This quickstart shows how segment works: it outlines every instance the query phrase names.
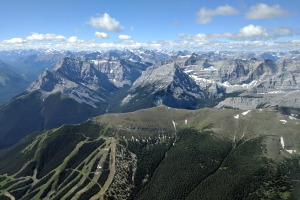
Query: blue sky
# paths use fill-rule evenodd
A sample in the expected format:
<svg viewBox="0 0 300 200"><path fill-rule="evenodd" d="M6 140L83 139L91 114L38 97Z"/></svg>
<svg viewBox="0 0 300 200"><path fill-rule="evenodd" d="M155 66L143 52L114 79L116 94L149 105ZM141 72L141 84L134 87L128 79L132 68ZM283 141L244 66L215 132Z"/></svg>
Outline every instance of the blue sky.
<svg viewBox="0 0 300 200"><path fill-rule="evenodd" d="M0 22L1 31L0 38L0 49L39 48L73 49L82 50L96 50L121 48L137 48L142 47L147 48L201 50L205 51L216 50L256 50L260 51L275 50L280 51L300 49L300 0L271 0L267 1L247 0L233 0L229 1L213 0L205 1L195 0L106 0L2 0L0 10L1 15Z"/></svg>

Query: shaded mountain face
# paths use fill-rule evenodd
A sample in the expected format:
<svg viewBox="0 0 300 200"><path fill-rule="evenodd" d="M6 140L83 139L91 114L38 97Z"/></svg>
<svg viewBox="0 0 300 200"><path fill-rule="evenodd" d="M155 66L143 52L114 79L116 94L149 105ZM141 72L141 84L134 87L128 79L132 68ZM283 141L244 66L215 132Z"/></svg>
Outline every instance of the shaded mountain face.
<svg viewBox="0 0 300 200"><path fill-rule="evenodd" d="M92 64L68 58L63 58L53 70L44 72L37 81L31 84L26 93L15 98L0 110L0 123L1 127L0 134L0 148L5 148L13 144L21 139L31 132L58 127L64 124L77 123L86 120L90 117L104 113L109 101L109 93L115 90L115 86L109 82L106 76L94 68Z"/></svg>
<svg viewBox="0 0 300 200"><path fill-rule="evenodd" d="M28 93L26 93L15 98L5 106L1 108L0 117L0 124L1 128L0 133L0 149L6 148L14 144L32 132L40 131L58 127L64 124L78 123L87 120L89 117L98 115L105 112L105 110L98 109L83 103L79 103L65 95L58 93L53 94L46 97L39 91Z"/></svg>
<svg viewBox="0 0 300 200"><path fill-rule="evenodd" d="M0 197L10 194L17 199L88 199L92 198L117 199L175 199L179 197L183 199L234 199L238 198L245 199L297 199L299 192L299 159L299 120L291 119L273 109L245 111L226 109L183 110L160 106L153 108L130 113L116 114L107 114L78 125L66 125L59 128L30 135L15 145L8 149L0 151Z"/></svg>
<svg viewBox="0 0 300 200"><path fill-rule="evenodd" d="M13 144L21 139L29 133L35 131L58 127L64 124L77 123L86 120L91 117L105 113L113 97L114 93L118 92L119 87L129 84L134 81L138 76L148 65L135 63L128 61L119 60L115 62L110 60L101 60L101 65L93 60L90 62L73 59L67 57L60 60L52 70L47 70L34 82L30 86L24 94L15 98L6 105L0 109L1 127L3 127L0 131L0 148L5 148ZM122 76L117 77L118 71L122 71ZM115 70L116 74L110 73L111 70ZM118 84L114 84L115 81L118 77ZM109 72L107 70L107 66L109 66Z"/></svg>

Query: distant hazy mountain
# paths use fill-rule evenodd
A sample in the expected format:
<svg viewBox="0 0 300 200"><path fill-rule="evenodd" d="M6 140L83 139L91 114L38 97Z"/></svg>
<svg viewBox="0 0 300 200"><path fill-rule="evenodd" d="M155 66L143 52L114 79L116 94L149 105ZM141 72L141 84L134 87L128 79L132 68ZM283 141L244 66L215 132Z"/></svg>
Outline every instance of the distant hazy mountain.
<svg viewBox="0 0 300 200"><path fill-rule="evenodd" d="M225 51L217 51L213 52L196 52L203 58L205 58L211 60L223 60L244 59L263 60L267 59L275 61L292 60L296 60L300 59L300 53L299 51L281 52L251 52L247 51L245 52Z"/></svg>
<svg viewBox="0 0 300 200"><path fill-rule="evenodd" d="M0 60L0 105L6 102L11 98L23 92L26 88L28 84L28 83L24 77L14 71L12 71L10 66Z"/></svg>

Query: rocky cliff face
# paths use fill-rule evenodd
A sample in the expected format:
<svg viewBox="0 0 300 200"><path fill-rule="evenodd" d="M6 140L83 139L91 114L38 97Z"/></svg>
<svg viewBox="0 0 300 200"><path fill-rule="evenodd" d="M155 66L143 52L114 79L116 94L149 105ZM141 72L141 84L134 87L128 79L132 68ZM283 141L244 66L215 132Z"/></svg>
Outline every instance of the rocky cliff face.
<svg viewBox="0 0 300 200"><path fill-rule="evenodd" d="M228 98L221 102L215 107L220 108L222 108L227 107L240 109L245 110L250 110L259 108L275 106L286 107L300 108L300 94L299 90L295 90L295 91L283 93L265 94L245 96L233 97Z"/></svg>
<svg viewBox="0 0 300 200"><path fill-rule="evenodd" d="M227 93L239 90L254 90L259 93L264 92L273 92L278 90L289 91L296 89L299 87L300 80L299 73L300 64L298 60L292 60L279 62L275 62L270 60L226 60L210 61L199 58L197 62L195 60L193 65L185 65L182 67L186 73L190 75L197 83L203 86L215 83L226 88Z"/></svg>
<svg viewBox="0 0 300 200"><path fill-rule="evenodd" d="M58 62L55 68L51 71L47 70L41 75L37 81L33 82L29 88L28 87L28 92L33 92L38 90L44 94L44 98L48 96L59 92L70 97L80 103L85 103L95 107L97 103L107 101L105 94L115 89L115 87L111 84L106 76L95 68L91 63L68 58L65 58Z"/></svg>
<svg viewBox="0 0 300 200"><path fill-rule="evenodd" d="M143 71L147 69L151 64L149 63L144 63L136 61L130 58L130 60L122 59L111 57L106 57L99 60L93 60L90 62L94 63L95 68L99 71L107 75L107 77L112 84L119 88L126 86L131 86L136 79L140 76Z"/></svg>
<svg viewBox="0 0 300 200"><path fill-rule="evenodd" d="M226 59L222 60L218 59L204 59L200 56L193 54L189 54L191 55L179 56L172 61L176 63L202 88L206 88L206 98L211 99L221 98L225 93L244 92L248 93L252 95L260 94L264 97L262 99L252 98L246 98L241 97L228 99L220 104L219 107L230 107L247 108L252 107L254 108L260 104L272 106L285 104L292 106L298 106L297 101L298 97L292 97L290 100L290 95L285 95L284 101L278 100L284 97L271 95L281 93L286 94L298 90L300 85L300 60L284 60L280 61L248 59L236 59L232 60ZM296 101L293 103L290 101Z"/></svg>
<svg viewBox="0 0 300 200"><path fill-rule="evenodd" d="M204 94L199 85L197 85L195 81L186 74L185 74L183 70L175 64L171 63L173 64L169 64L154 66L149 68L135 81L128 94L122 101L123 106L151 98L152 99L148 102L152 105L167 105L172 107L189 108L196 108L202 106L199 101L204 98Z"/></svg>
<svg viewBox="0 0 300 200"><path fill-rule="evenodd" d="M259 93L265 92L266 93L280 90L285 91L290 91L298 88L300 81L300 72L299 70L300 64L299 60L293 60L277 62L269 60L259 61L261 60L233 60L211 61L204 60L206 61L201 61L196 65L192 65L185 67L185 71L202 85L209 83L216 83L221 86L225 87L227 92L230 92L238 90L253 90Z"/></svg>

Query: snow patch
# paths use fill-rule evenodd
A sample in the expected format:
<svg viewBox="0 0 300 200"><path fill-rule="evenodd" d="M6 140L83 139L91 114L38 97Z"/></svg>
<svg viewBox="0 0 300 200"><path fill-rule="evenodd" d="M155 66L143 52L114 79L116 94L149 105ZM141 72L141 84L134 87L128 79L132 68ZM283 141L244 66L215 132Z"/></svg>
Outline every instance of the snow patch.
<svg viewBox="0 0 300 200"><path fill-rule="evenodd" d="M154 103L155 104L158 106L163 105L163 101L162 97L159 96L159 98L158 96Z"/></svg>
<svg viewBox="0 0 300 200"><path fill-rule="evenodd" d="M216 71L217 69L212 66L211 66L207 68L202 69L204 70L202 71Z"/></svg>
<svg viewBox="0 0 300 200"><path fill-rule="evenodd" d="M225 87L230 87L232 85L226 81L226 82L219 84Z"/></svg>
<svg viewBox="0 0 300 200"><path fill-rule="evenodd" d="M286 120L280 120L280 123L281 121L284 125L285 124L288 122Z"/></svg>
<svg viewBox="0 0 300 200"><path fill-rule="evenodd" d="M251 110L249 110L242 113L243 116L244 114L244 116L248 114Z"/></svg>
<svg viewBox="0 0 300 200"><path fill-rule="evenodd" d="M134 95L129 94L122 100L121 105L123 105L127 103L137 95L138 94L132 94Z"/></svg>
<svg viewBox="0 0 300 200"><path fill-rule="evenodd" d="M176 130L176 123L172 120L173 125L175 130Z"/></svg>
<svg viewBox="0 0 300 200"><path fill-rule="evenodd" d="M198 83L203 83L201 82L208 83L215 83L215 81L214 80L204 79L206 78L201 78L196 75L190 75L190 77L196 81Z"/></svg>
<svg viewBox="0 0 300 200"><path fill-rule="evenodd" d="M239 85L237 84L233 84L233 85L228 82L227 81L220 84L221 85L227 88L230 88L235 90L236 89L250 89L254 87L258 84L258 81L254 80L255 81L250 82L252 83Z"/></svg>
<svg viewBox="0 0 300 200"><path fill-rule="evenodd" d="M282 94L286 92L280 90L278 91L273 91L267 93L269 94Z"/></svg>
<svg viewBox="0 0 300 200"><path fill-rule="evenodd" d="M296 153L296 150L285 150L289 153L292 154L292 153Z"/></svg>
<svg viewBox="0 0 300 200"><path fill-rule="evenodd" d="M284 141L283 137L280 137L280 142L283 149L284 149Z"/></svg>
<svg viewBox="0 0 300 200"><path fill-rule="evenodd" d="M190 58L192 56L188 55L184 55L186 56L179 56L179 58Z"/></svg>
<svg viewBox="0 0 300 200"><path fill-rule="evenodd" d="M287 92L285 92L280 90L278 91L272 91L265 93L256 93L259 94L283 94Z"/></svg>
<svg viewBox="0 0 300 200"><path fill-rule="evenodd" d="M108 61L106 60L92 60L90 61L96 65L99 65L101 63L106 63Z"/></svg>
<svg viewBox="0 0 300 200"><path fill-rule="evenodd" d="M184 70L185 73L189 73L195 71L193 70Z"/></svg>
<svg viewBox="0 0 300 200"><path fill-rule="evenodd" d="M297 118L293 116L289 116L288 115L289 119L293 120L297 120Z"/></svg>
<svg viewBox="0 0 300 200"><path fill-rule="evenodd" d="M238 114L234 116L235 119L239 119L239 115Z"/></svg>

